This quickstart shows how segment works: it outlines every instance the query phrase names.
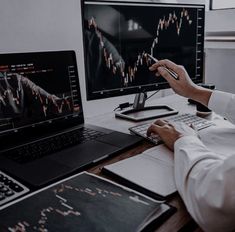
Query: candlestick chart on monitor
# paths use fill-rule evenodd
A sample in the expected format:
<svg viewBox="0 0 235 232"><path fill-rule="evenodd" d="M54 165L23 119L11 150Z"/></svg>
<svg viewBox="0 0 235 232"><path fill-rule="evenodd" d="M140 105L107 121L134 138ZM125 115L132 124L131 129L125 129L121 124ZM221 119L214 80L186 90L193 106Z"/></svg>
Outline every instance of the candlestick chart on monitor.
<svg viewBox="0 0 235 232"><path fill-rule="evenodd" d="M202 78L203 50L204 20L204 9L202 6L188 5L171 5L143 3L84 1L84 15L83 19L84 27L84 41L85 57L86 77L88 94L88 98L97 98L123 94L137 92L137 90L152 90L156 88L165 88L166 81L162 78L157 78L148 68L154 63L147 55L147 53L158 59L169 59L176 63L184 66L193 80L198 83Z"/></svg>

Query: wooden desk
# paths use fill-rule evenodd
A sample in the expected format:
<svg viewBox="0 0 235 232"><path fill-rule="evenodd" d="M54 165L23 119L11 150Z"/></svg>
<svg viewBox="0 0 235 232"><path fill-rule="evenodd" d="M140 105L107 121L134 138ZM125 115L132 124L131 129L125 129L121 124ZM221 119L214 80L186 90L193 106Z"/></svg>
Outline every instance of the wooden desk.
<svg viewBox="0 0 235 232"><path fill-rule="evenodd" d="M168 203L177 208L177 212L169 218L166 222L156 229L156 232L166 232L177 231L191 224L195 225L191 217L188 213L183 202L178 194L172 197L168 202ZM135 125L140 124L133 122L117 118L115 118L114 112L110 112L112 113L103 114L93 118L88 118L85 122L95 125L127 133L129 133L128 128ZM118 161L138 154L142 152L147 149L151 148L153 145L145 141L144 140L141 144L121 154L109 159L90 169L88 171L102 176L108 178L110 178L101 173L101 170L104 165L110 164ZM195 106L188 104L186 99L177 95L172 95L149 102L153 105L160 104L166 104L176 109L181 113L196 113ZM194 230L189 227L181 231L196 231L198 232L202 230L196 226L196 229Z"/></svg>

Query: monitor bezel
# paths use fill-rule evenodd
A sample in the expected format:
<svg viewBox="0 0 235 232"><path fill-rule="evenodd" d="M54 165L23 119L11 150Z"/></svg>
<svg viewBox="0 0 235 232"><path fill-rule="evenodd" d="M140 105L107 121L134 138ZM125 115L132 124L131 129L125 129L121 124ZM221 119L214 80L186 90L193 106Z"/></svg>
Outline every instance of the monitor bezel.
<svg viewBox="0 0 235 232"><path fill-rule="evenodd" d="M159 83L153 84L150 86L139 86L127 88L120 88L117 90L107 90L101 91L99 92L103 92L103 94L99 93L95 93L91 91L91 87L89 85L88 79L87 77L88 73L86 65L87 62L86 57L85 38L84 34L85 32L85 18L84 16L85 12L84 7L85 9L85 2L94 2L107 3L111 2L119 4L128 4L132 5L139 4L145 4L156 6L156 5L163 6L185 6L198 7L202 8L204 12L203 25L203 37L205 33L205 4L191 4L185 3L187 4L181 3L159 3L139 1L123 1L101 0L97 1L91 0L82 0L81 3L81 10L82 30L84 59L85 79L86 93L87 101L95 100L114 97L123 96L132 94L136 94L142 92L146 92L166 89L170 88L170 85L166 82L158 84ZM190 79L196 84L203 83L204 79L204 55L202 55L202 74L201 79ZM202 46L202 50L204 53L204 40L203 38Z"/></svg>
<svg viewBox="0 0 235 232"><path fill-rule="evenodd" d="M0 57L2 56L6 56L11 55L9 56L19 55L19 54L23 56L25 55L47 53L50 54L54 53L55 54L68 54L72 56L73 62L75 66L75 72L78 78L78 90L80 101L81 107L81 111L78 116L77 114L72 114L63 116L56 118L41 121L15 128L3 131L0 131L0 137L8 137L9 135L26 134L30 136L36 134L45 134L45 131L51 131L55 130L55 127L59 132L60 128L64 128L63 129L77 125L83 125L84 123L84 116L82 104L81 94L81 90L79 80L79 76L77 63L76 54L74 50L58 50L54 51L50 51L21 52L13 53L0 53Z"/></svg>

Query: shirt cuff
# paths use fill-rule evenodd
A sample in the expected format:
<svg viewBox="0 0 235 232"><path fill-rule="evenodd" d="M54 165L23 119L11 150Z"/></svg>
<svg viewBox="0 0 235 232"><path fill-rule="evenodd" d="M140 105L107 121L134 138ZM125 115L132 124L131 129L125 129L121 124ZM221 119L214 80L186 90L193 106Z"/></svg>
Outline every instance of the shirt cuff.
<svg viewBox="0 0 235 232"><path fill-rule="evenodd" d="M174 150L177 150L183 146L187 145L188 144L192 144L190 143L194 142L202 144L201 140L196 136L192 135L185 135L187 136L183 136L176 141L174 145Z"/></svg>
<svg viewBox="0 0 235 232"><path fill-rule="evenodd" d="M212 110L221 115L224 115L226 112L229 102L231 98L231 94L226 92L218 91L217 92L216 90L212 92L208 105L208 108Z"/></svg>
<svg viewBox="0 0 235 232"><path fill-rule="evenodd" d="M215 159L222 159L222 157L208 149L203 143L197 136L190 135L186 135L177 140L174 145L174 155L175 169L179 168L187 167L191 167L197 162L201 160L206 158Z"/></svg>

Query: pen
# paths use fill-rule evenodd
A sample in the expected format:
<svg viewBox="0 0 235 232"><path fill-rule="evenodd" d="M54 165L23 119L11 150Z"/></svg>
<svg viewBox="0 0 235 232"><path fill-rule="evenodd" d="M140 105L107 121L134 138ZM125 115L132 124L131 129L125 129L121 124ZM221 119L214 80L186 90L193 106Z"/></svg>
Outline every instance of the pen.
<svg viewBox="0 0 235 232"><path fill-rule="evenodd" d="M178 74L174 72L174 71L167 68L163 66L162 66L174 79L179 80L179 78ZM147 54L153 61L158 62L158 60L149 54L147 52Z"/></svg>

